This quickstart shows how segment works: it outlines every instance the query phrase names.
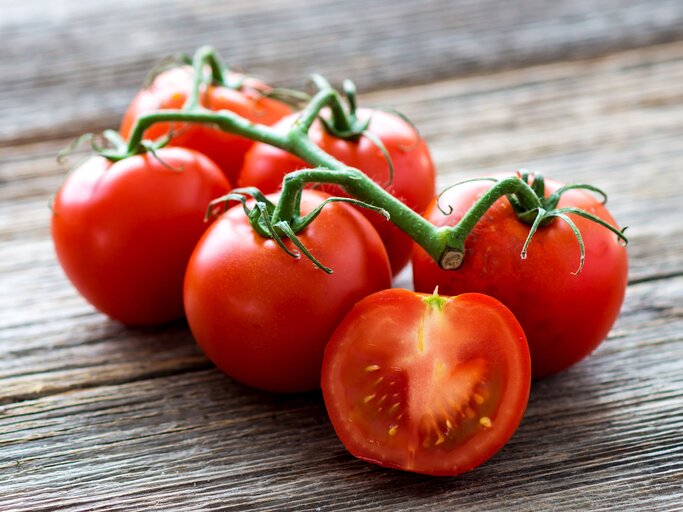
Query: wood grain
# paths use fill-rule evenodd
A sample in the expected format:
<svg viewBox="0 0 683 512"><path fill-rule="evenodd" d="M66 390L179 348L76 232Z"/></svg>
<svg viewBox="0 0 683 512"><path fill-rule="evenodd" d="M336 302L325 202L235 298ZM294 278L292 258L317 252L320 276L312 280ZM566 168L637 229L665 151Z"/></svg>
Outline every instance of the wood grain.
<svg viewBox="0 0 683 512"><path fill-rule="evenodd" d="M268 395L237 385L212 370L200 369L184 373L71 391L3 406L0 418L0 470L4 476L2 503L7 507L26 506L26 489L32 485L30 510L50 510L56 485L62 505L105 511L118 505L130 510L149 510L182 505L182 509L274 510L310 508L360 510L377 507L389 510L431 510L436 503L447 503L449 508L478 510L477 503L526 511L533 495L533 509L574 510L581 506L621 504L629 509L645 503L657 510L655 497L669 506L680 492L683 451L681 442L683 386L680 364L683 353L683 278L632 285L624 312L611 337L588 360L560 376L535 384L525 420L515 437L494 459L474 472L457 479L434 479L374 468L347 455L329 425L318 394L283 397ZM154 335L135 340L143 351L157 343ZM188 337L173 344L192 344ZM201 502L194 500L201 488Z"/></svg>
<svg viewBox="0 0 683 512"><path fill-rule="evenodd" d="M0 118L14 120L0 125L0 147L13 140L43 140L60 132L74 135L113 124L160 53L191 52L199 45L210 43L221 49L229 60L282 85L300 87L310 72L322 72L337 81L352 76L362 89L377 89L432 81L471 73L538 63L603 55L610 51L672 41L683 38L683 3L677 0L570 0L501 2L497 0L430 0L422 3L409 0L344 0L253 0L249 2L216 2L212 0L120 0L115 5L99 0L65 0L50 2L39 0L0 0L0 32L8 44L0 61Z"/></svg>
<svg viewBox="0 0 683 512"><path fill-rule="evenodd" d="M97 510L411 510L678 510L683 500L683 209L679 197L683 178L683 3L672 1L541 2L497 3L492 0L452 2L346 2L347 15L333 2L250 2L119 2L117 11L96 0L47 4L34 0L19 3L0 1L0 31L11 41L0 63L0 287L0 511ZM210 40L267 77L281 77L283 84L299 84L304 73L317 68L337 79L351 74L368 93L360 98L367 104L396 106L411 117L430 143L442 186L476 174L526 167L563 181L592 182L610 193L609 209L622 224L631 226L630 283L623 312L608 340L589 358L564 374L536 383L524 422L510 443L488 463L463 477L438 479L379 469L350 457L335 436L318 393L280 397L248 389L217 373L197 348L183 322L156 329L128 329L104 318L75 293L57 266L49 237L48 199L61 182L64 171L53 157L76 133L114 125L146 69L159 55L159 48L183 51ZM396 282L409 286L409 273Z"/></svg>

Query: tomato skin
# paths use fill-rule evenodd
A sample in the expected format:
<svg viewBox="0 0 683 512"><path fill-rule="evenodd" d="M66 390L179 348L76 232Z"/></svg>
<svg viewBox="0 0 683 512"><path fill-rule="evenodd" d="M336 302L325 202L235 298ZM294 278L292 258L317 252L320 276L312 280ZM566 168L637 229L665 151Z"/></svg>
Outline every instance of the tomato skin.
<svg viewBox="0 0 683 512"><path fill-rule="evenodd" d="M454 476L477 467L502 448L520 423L528 400L530 384L530 359L524 333L511 312L498 301L482 294L466 294L456 297L440 297L441 306L433 304L434 296L397 289L391 289L376 293L359 302L337 328L326 348L323 364L321 385L327 409L336 432L347 449L356 457L383 466L425 474Z"/></svg>
<svg viewBox="0 0 683 512"><path fill-rule="evenodd" d="M530 227L517 219L507 199L500 199L477 224L465 243L466 253L463 265L456 271L444 271L420 248L414 247L412 259L415 290L427 292L438 285L441 293L452 294L478 292L493 296L510 308L524 328L529 343L534 377L539 378L557 373L573 365L591 353L607 335L618 315L626 289L628 264L626 251L613 232L586 219L570 214L583 236L585 247L585 265L579 275L573 275L579 266L580 250L576 238L567 224L558 219L537 231L528 249L527 259L521 260L520 253ZM491 186L490 182L474 182L449 189L439 203L453 206L454 210L449 216L441 213L434 202L423 215L437 226L454 225L479 196ZM612 225L617 225L606 209L589 193L579 190L571 190L563 194L558 207L574 206L595 214ZM546 180L547 194L557 190L562 184Z"/></svg>
<svg viewBox="0 0 683 512"><path fill-rule="evenodd" d="M245 154L254 141L225 132L213 127L196 124L173 123L174 135L170 145L185 147L199 151L213 160L223 171L231 183L236 183ZM245 77L243 90L235 90L222 86L211 86L205 91L200 93L200 105L212 111L226 110L231 111L255 123L272 125L291 112L289 106L279 101L262 96L257 92L268 88L263 83L250 77ZM193 70L188 67L179 67L161 73L150 86L140 91L133 100L122 120L120 134L127 139L137 119L143 115L157 110L182 108L192 88ZM168 134L171 123L159 123L150 127L145 133L145 138L153 140ZM240 74L230 73L231 78L239 78Z"/></svg>
<svg viewBox="0 0 683 512"><path fill-rule="evenodd" d="M356 141L339 139L328 133L319 120L313 124L309 133L311 140L328 153L346 164L359 169L418 213L422 213L435 195L435 171L427 145L411 125L396 115L378 110L358 109L358 118L364 120L372 116L368 130L374 134L383 142L393 162L394 174L391 184L387 184L390 178L389 167L384 155L370 139L362 137ZM238 186L255 186L268 193L278 190L286 173L299 169L310 168L308 164L286 152L263 143L256 143L247 153L239 179ZM410 238L379 214L363 209L363 214L370 220L379 233L387 249L394 274L398 273L409 261L412 242ZM295 114L281 120L276 126L283 131L289 128L299 115ZM327 185L321 188L334 195L345 195L339 187Z"/></svg>
<svg viewBox="0 0 683 512"><path fill-rule="evenodd" d="M327 205L318 218L297 235L315 257L334 270L330 276L317 268L304 256L296 259L284 253L273 240L264 238L253 231L241 207L232 207L212 225L198 244L189 262L185 280L185 308L192 333L205 354L224 372L235 379L250 386L274 392L297 392L319 388L321 363L324 347L337 324L357 301L369 294L391 286L390 268L386 252L376 231L356 210L345 204L333 203ZM328 196L321 192L304 190L301 205L302 214L308 213Z"/></svg>
<svg viewBox="0 0 683 512"><path fill-rule="evenodd" d="M95 307L112 318L129 325L153 325L165 323L183 316L182 287L185 267L195 245L207 227L203 220L205 210L211 200L224 194L230 189L230 184L217 166L201 153L181 148L163 148L156 153L171 170L151 154L139 155L114 163L98 156L90 159L71 173L57 194L53 205L52 236L59 261L66 274L78 291Z"/></svg>

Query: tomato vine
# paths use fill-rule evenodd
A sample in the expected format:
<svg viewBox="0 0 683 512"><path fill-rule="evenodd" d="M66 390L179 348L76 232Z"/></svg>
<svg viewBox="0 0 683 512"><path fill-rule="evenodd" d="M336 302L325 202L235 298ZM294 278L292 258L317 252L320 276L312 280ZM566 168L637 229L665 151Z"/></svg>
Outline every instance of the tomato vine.
<svg viewBox="0 0 683 512"><path fill-rule="evenodd" d="M290 130L284 134L272 127L254 123L230 111L209 111L200 106L197 98L202 84L206 78L205 67L210 66L210 81L224 82L223 68L213 48L203 46L196 53L192 63L195 70L193 92L182 109L157 111L139 117L124 148L119 143L113 149L103 149L98 152L113 162L163 146L167 140L152 143L144 140L145 131L155 124L165 122L181 122L211 125L227 132L282 149L302 159L314 168L291 172L283 180L283 192L277 204L272 206L257 200L258 205L250 216L252 227L262 235L278 240L283 236L289 238L299 247L296 234L308 225L298 215L298 204L301 188L307 183L322 183L337 184L367 207L381 210L399 228L406 233L432 257L444 270L454 270L460 267L465 256L465 240L478 221L499 198L508 197L519 219L532 226L521 256L525 255L528 244L539 226L559 217L572 227L581 250L580 270L583 264L584 247L581 234L566 213L572 213L586 217L612 231L626 244L627 238L622 231L579 209L557 210L552 208L564 190L547 199L543 197L542 177L532 181L529 175L521 174L501 179L475 202L457 225L438 228L390 194L359 170L346 165L321 149L308 138L308 131L325 108L330 108L332 121L324 121L343 135L357 135L365 131L355 117L355 89L346 81L345 88L350 99L350 111L346 111L340 94L323 77L313 77L320 90L309 101ZM323 270L331 272L306 250L301 251ZM593 187L581 185L581 187L603 193ZM239 190L224 199L234 199ZM290 255L298 257L299 253L289 251Z"/></svg>

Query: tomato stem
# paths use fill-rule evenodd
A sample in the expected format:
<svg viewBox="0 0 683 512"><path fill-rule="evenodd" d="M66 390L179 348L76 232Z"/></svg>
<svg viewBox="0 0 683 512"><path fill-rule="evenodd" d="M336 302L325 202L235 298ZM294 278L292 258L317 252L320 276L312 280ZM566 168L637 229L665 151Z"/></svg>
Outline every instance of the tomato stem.
<svg viewBox="0 0 683 512"><path fill-rule="evenodd" d="M497 200L504 196L514 195L530 211L536 210L542 206L541 201L532 188L524 181L515 175L498 181L477 200L461 219L457 225L453 226L449 234L450 245L457 248L464 248L464 244L465 240L476 224L493 205Z"/></svg>
<svg viewBox="0 0 683 512"><path fill-rule="evenodd" d="M320 90L319 92L303 110L302 116L307 118L302 124L306 127L306 134L314 120L319 116L323 107L327 106L331 109L332 117L332 121L331 125L325 123L328 129L332 126L334 133L350 133L353 129L353 120L352 116L347 114L343 106L343 102L340 95L322 75L314 74L310 78Z"/></svg>
<svg viewBox="0 0 683 512"><path fill-rule="evenodd" d="M375 208L379 207L387 213L392 223L406 233L438 261L445 249L446 240L439 229L383 189L359 170L354 168L345 166L333 170L327 169L306 169L292 172L285 176L281 195L273 213L273 223L283 220L290 222L300 230L306 226L297 225L298 204L302 189L309 183L325 183L339 185L349 194Z"/></svg>
<svg viewBox="0 0 683 512"><path fill-rule="evenodd" d="M324 151L307 137L307 124L312 121L322 108L335 101L335 95L328 90L318 92L296 125L288 133L283 133L274 128L253 123L234 113L227 111L216 112L199 109L163 110L144 115L139 118L130 136L126 150L102 150L100 154L114 161L122 159L144 151L143 142L144 132L152 125L161 122L184 122L208 124L238 135L274 146L289 152L317 168L296 171L285 176L281 196L272 214L272 225L276 226L283 221L288 222L295 232L305 227L298 217L299 202L301 190L306 184L315 182L339 185L350 195L376 208L380 208L388 213L391 221L417 243L446 270L457 269L462 263L464 255L464 241L476 223L497 199L507 194L515 193L529 202L540 204L532 189L517 176L500 181L477 202L456 226L438 228L382 188L359 170L347 166ZM256 229L262 234L264 229Z"/></svg>
<svg viewBox="0 0 683 512"><path fill-rule="evenodd" d="M130 135L126 151L108 150L100 151L101 155L113 161L117 161L144 152L142 145L144 133L152 125L163 122L185 122L212 125L224 131L286 149L290 146L282 134L270 127L253 123L238 115L228 111L214 112L198 108L193 110L177 109L161 110L140 116L137 121Z"/></svg>
<svg viewBox="0 0 683 512"><path fill-rule="evenodd" d="M200 104L199 99L201 84L209 85L215 83L227 86L225 76L228 70L223 63L214 47L207 45L199 48L195 53L192 63L194 74L193 85L190 93L183 107L189 110L198 108ZM206 79L205 67L210 65L210 80Z"/></svg>
<svg viewBox="0 0 683 512"><path fill-rule="evenodd" d="M206 79L205 67L210 66L210 83L225 84L227 68L223 65L214 48L203 45L193 57L194 79L192 92L183 108L178 110L161 110L141 116L137 121L126 145L113 139L114 149L100 149L101 156L116 161L160 147L168 140L152 142L142 140L145 132L152 125L162 122L205 123L227 132L282 149L300 158L315 168L296 171L285 176L281 195L277 204L273 205L256 189L242 189L211 203L210 209L236 199L241 201L256 233L274 238L283 248L281 237L286 236L307 256L323 270L330 271L314 259L296 238L296 233L304 229L318 214L301 218L299 210L302 189L309 183L325 183L338 185L358 200L339 198L329 200L344 200L386 214L391 221L415 241L445 270L454 270L461 266L465 253L465 240L477 223L499 198L507 196L519 218L533 227L524 247L523 257L536 229L554 217L560 217L574 227L566 212L584 216L614 231L622 240L627 241L622 232L587 212L555 208L562 192L575 188L583 188L605 194L593 187L582 185L564 187L548 198L544 198L542 177L530 184L526 173L499 180L489 179L496 183L478 199L455 226L438 228L393 196L359 170L346 165L323 150L309 138L308 131L318 117L335 136L350 138L364 135L369 121L360 122L356 117L355 87L351 81L344 82L344 91L349 103L349 113L344 107L341 96L321 75L314 75L312 79L320 90L308 103L290 130L283 132L268 126L253 123L235 113L225 110L217 112L202 108L199 104L200 87ZM252 209L247 208L245 195L254 197L257 205ZM332 112L332 120L321 117L320 112L327 107ZM576 234L583 254L582 236Z"/></svg>

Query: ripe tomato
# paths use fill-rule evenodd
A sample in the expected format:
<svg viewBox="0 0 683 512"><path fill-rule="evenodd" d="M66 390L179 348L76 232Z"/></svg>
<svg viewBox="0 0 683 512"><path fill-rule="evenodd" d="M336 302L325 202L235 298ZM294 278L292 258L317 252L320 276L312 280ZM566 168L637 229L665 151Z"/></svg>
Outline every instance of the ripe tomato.
<svg viewBox="0 0 683 512"><path fill-rule="evenodd" d="M181 148L165 148L157 151L158 159L149 153L132 157L113 164L102 157L93 157L71 173L57 194L53 205L52 234L58 258L67 276L82 295L100 311L126 324L149 325L164 323L183 316L182 291L183 275L192 250L207 226L203 219L208 202L230 190L229 183L218 167L201 153Z"/></svg>
<svg viewBox="0 0 683 512"><path fill-rule="evenodd" d="M170 145L180 146L194 149L210 157L223 171L232 183L237 183L238 174L243 162L244 155L254 142L206 125L174 123L174 135ZM284 103L265 97L257 91L267 89L262 82L245 76L243 89L237 90L222 86L211 86L200 94L200 104L205 108L216 111L229 110L255 123L272 125L292 110ZM156 110L182 108L191 90L194 71L189 67L179 67L161 73L150 86L140 91L129 107L121 123L120 132L124 139L128 137L138 117ZM146 139L156 139L167 134L171 123L160 123L152 126L145 133ZM230 74L231 78L240 77L236 74Z"/></svg>
<svg viewBox="0 0 683 512"><path fill-rule="evenodd" d="M322 373L322 388L327 409L336 432L347 449L358 458L384 466L421 473L440 475L455 475L475 468L496 453L514 433L522 418L528 399L530 384L530 364L528 348L521 327L510 311L498 301L482 294L467 294L450 298L416 293L401 289L391 289L371 295L356 305L335 331L325 351Z"/></svg>
<svg viewBox="0 0 683 512"><path fill-rule="evenodd" d="M435 195L435 171L427 145L412 126L397 115L377 110L359 109L357 114L360 121L372 117L368 130L381 140L390 155L394 168L393 180L388 185L390 174L388 163L380 149L368 138L364 136L355 141L340 139L328 133L319 120L314 123L309 133L311 140L331 155L348 165L359 169L415 211L422 213ZM239 181L239 186L256 186L266 193L280 189L284 175L292 171L311 166L284 151L262 143L256 143L246 155ZM385 218L370 210L361 210L378 231L387 249L394 274L398 273L408 262L412 245L411 239ZM280 121L276 126L286 131L296 119L298 115L291 115ZM346 195L336 186L323 186L322 189L336 195Z"/></svg>
<svg viewBox="0 0 683 512"><path fill-rule="evenodd" d="M627 257L625 249L608 229L582 217L569 214L582 233L585 246L585 265L579 274L575 275L580 259L580 251L577 239L568 225L559 218L539 228L528 249L528 257L522 260L520 254L530 226L518 220L507 199L500 199L482 218L466 240L464 264L456 271L443 271L422 249L415 247L412 258L415 290L426 292L437 286L445 294L478 292L493 296L510 308L520 322L526 333L531 352L533 376L537 378L553 374L569 367L588 355L605 338L618 315L624 297L627 280ZM438 226L454 225L492 183L479 181L465 184L448 190L439 203L451 206L455 209L449 216L441 213L434 202L426 211L425 217ZM605 208L590 194L581 190L569 190L562 195L558 207L578 207L599 217L614 226L615 222ZM546 180L546 195L561 187L559 183Z"/></svg>
<svg viewBox="0 0 683 512"><path fill-rule="evenodd" d="M253 387L275 392L297 392L319 388L321 363L324 348L335 327L356 302L369 294L391 286L390 268L386 252L377 233L363 216L347 204L333 203L327 205L317 219L297 235L316 258L335 272L330 275L317 268L306 257L295 259L283 252L272 239L262 237L253 231L242 208L232 207L212 225L198 244L189 262L185 280L185 308L192 333L205 354L223 371L235 379ZM328 196L320 191L304 190L301 203L302 216L311 211Z"/></svg>

